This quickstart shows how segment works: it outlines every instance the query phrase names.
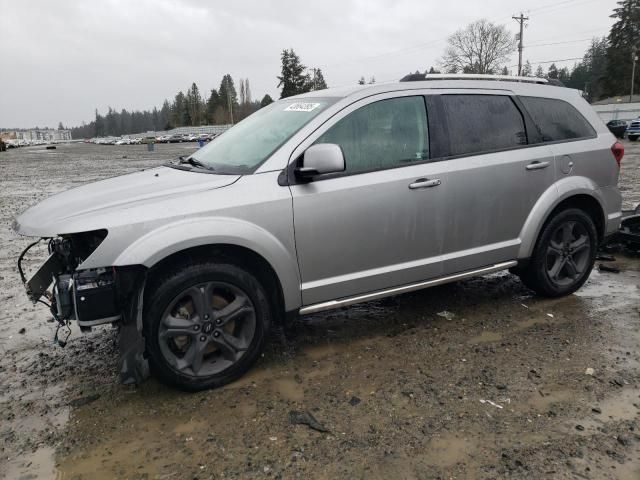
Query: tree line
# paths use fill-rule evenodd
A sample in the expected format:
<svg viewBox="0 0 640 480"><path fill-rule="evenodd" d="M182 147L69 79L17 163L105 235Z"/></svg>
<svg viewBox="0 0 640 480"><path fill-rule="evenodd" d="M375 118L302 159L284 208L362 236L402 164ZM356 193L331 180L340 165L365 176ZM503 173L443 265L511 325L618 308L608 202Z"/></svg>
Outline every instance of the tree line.
<svg viewBox="0 0 640 480"><path fill-rule="evenodd" d="M206 97L202 95L195 81L185 92L179 91L171 101L165 99L161 107L140 111L116 110L109 106L106 114L101 114L96 108L94 121L71 128L72 138L88 138L108 136L118 136L153 131L163 131L178 127L191 126L231 124L236 123L274 101L267 93L260 101L253 99L249 79L240 79L238 90L230 74L225 74L218 89L212 89ZM299 57L292 48L281 51L281 75L277 76L281 90L281 98L317 90L326 89L327 85L321 69L317 68L308 69L301 61ZM64 128L60 123L59 128Z"/></svg>
<svg viewBox="0 0 640 480"><path fill-rule="evenodd" d="M87 138L109 136L117 136L154 131L163 131L178 127L191 126L228 124L238 122L260 108L273 102L270 96L266 95L259 101L253 99L249 79L240 79L238 91L230 74L225 74L218 89L212 89L205 98L195 82L184 92L180 90L171 101L165 99L160 108L155 107L151 110L131 111L124 109L118 111L108 106L107 114L101 114L96 108L94 120L89 123L84 123L80 126L71 128L72 138Z"/></svg>

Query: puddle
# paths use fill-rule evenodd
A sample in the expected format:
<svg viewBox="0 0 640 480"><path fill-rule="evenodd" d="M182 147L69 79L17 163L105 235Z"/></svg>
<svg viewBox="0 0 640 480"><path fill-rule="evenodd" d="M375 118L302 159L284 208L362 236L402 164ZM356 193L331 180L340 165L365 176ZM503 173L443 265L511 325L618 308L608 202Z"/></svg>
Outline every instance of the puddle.
<svg viewBox="0 0 640 480"><path fill-rule="evenodd" d="M428 464L442 468L450 467L471 458L476 448L476 444L468 439L459 437L452 434L441 436L430 441L427 447L428 451L425 459Z"/></svg>
<svg viewBox="0 0 640 480"><path fill-rule="evenodd" d="M573 401L577 400L575 392L566 390L546 391L542 388L541 390L543 395L536 391L529 399L524 402L524 406L531 408L539 412L544 412L548 410L552 404Z"/></svg>
<svg viewBox="0 0 640 480"><path fill-rule="evenodd" d="M483 331L480 335L470 338L467 342L469 344L488 343L502 341L503 337L502 333L496 332L487 331Z"/></svg>
<svg viewBox="0 0 640 480"><path fill-rule="evenodd" d="M54 458L55 451L53 447L46 446L42 446L32 453L26 453L15 459L11 460L7 463L6 478L9 480L15 480L23 478L28 479L49 479L60 478L56 473Z"/></svg>
<svg viewBox="0 0 640 480"><path fill-rule="evenodd" d="M640 389L624 389L607 398L602 402L596 403L603 413L596 415L606 421L612 420L616 421L623 420L631 420L640 417L640 409L633 404L640 406Z"/></svg>
<svg viewBox="0 0 640 480"><path fill-rule="evenodd" d="M285 399L296 402L300 402L304 400L304 390L302 384L298 383L292 379L277 379L270 383L276 393Z"/></svg>

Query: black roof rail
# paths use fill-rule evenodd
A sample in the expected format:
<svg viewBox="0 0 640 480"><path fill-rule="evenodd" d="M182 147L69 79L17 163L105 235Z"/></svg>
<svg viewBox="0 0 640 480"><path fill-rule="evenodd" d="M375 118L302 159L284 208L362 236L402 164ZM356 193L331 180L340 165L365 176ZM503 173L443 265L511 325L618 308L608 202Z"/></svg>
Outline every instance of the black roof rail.
<svg viewBox="0 0 640 480"><path fill-rule="evenodd" d="M562 82L556 79L550 79L534 77L502 75L484 74L432 74L416 72L416 73L409 74L400 79L400 82L420 81L441 80L488 80L526 83L530 83L559 86L565 86Z"/></svg>

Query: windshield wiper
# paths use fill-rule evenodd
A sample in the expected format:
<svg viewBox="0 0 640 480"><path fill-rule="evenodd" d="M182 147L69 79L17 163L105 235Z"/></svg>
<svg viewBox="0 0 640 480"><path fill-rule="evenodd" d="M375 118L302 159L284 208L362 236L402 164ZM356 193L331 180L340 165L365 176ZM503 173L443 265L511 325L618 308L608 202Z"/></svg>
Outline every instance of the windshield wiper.
<svg viewBox="0 0 640 480"><path fill-rule="evenodd" d="M193 166L202 168L213 171L213 168L196 159L195 160L192 156L186 159L182 156L181 156L177 159L179 159L179 164L189 164Z"/></svg>

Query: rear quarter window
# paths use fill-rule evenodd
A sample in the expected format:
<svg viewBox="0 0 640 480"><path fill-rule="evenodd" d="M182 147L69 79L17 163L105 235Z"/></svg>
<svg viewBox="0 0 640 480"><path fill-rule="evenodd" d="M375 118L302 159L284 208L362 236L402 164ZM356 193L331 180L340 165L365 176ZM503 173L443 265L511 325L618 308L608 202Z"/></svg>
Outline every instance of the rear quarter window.
<svg viewBox="0 0 640 480"><path fill-rule="evenodd" d="M563 100L538 97L526 97L519 97L519 98L535 124L542 142L554 142L594 137L596 133L594 129L578 110L569 103Z"/></svg>

